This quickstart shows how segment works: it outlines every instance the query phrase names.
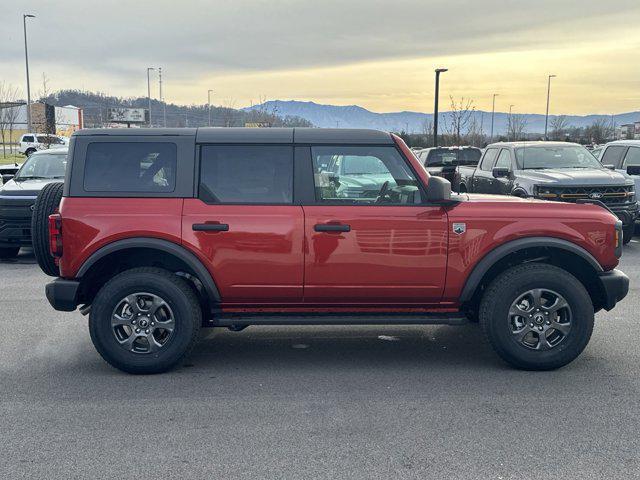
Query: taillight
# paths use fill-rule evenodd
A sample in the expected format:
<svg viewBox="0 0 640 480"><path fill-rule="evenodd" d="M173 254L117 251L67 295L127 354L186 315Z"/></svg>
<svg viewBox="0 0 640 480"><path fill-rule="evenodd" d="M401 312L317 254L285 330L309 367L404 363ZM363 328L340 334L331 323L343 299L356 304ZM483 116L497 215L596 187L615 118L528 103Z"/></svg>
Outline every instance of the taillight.
<svg viewBox="0 0 640 480"><path fill-rule="evenodd" d="M60 258L63 252L62 235L62 219L60 214L53 214L49 216L49 243L50 251L51 255L55 258Z"/></svg>

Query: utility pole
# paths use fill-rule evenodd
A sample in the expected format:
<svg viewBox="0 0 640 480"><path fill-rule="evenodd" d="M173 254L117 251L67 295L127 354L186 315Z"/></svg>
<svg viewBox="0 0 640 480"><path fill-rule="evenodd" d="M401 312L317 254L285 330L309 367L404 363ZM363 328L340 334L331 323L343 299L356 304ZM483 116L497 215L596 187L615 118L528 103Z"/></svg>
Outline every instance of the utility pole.
<svg viewBox="0 0 640 480"><path fill-rule="evenodd" d="M159 81L159 98L163 105L163 127L167 128L166 127L166 104L164 101L162 86L162 67L158 67Z"/></svg>
<svg viewBox="0 0 640 480"><path fill-rule="evenodd" d="M26 18L35 18L35 15L29 14L23 14L23 26L24 36L25 56L26 74L27 96L27 129L28 133L32 133L32 123L30 106L31 104L30 88L29 71L28 56L27 37L26 22Z"/></svg>
<svg viewBox="0 0 640 480"><path fill-rule="evenodd" d="M545 127L544 135L544 139L548 141L548 134L547 136L548 128L549 105L550 103L550 86L551 78L553 78L557 76L555 75L550 75L549 74L548 79L547 99L546 106Z"/></svg>
<svg viewBox="0 0 640 480"><path fill-rule="evenodd" d="M439 112L438 114L439 100L439 82L440 74L449 71L445 68L439 68L435 70L435 88L434 111L434 147L438 147L438 120Z"/></svg>
<svg viewBox="0 0 640 480"><path fill-rule="evenodd" d="M208 92L208 126L211 127L211 95L213 92L213 90L209 89Z"/></svg>
<svg viewBox="0 0 640 480"><path fill-rule="evenodd" d="M151 102L150 83L150 71L154 70L156 69L152 67L148 67L147 70L148 90L148 101L149 127L151 127Z"/></svg>
<svg viewBox="0 0 640 480"><path fill-rule="evenodd" d="M499 94L495 93L493 94L492 107L491 126L490 142L494 141L493 140L494 130L494 126L495 106L495 100L498 95L499 97Z"/></svg>

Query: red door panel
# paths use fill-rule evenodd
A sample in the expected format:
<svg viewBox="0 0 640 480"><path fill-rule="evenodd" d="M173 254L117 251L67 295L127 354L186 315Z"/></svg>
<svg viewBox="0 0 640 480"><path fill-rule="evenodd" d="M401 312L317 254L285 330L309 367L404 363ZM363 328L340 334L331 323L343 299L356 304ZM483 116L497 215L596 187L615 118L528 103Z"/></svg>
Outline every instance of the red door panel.
<svg viewBox="0 0 640 480"><path fill-rule="evenodd" d="M447 215L441 207L417 206L304 206L305 218L305 229L308 251L305 257L305 303L386 304L417 304L436 303L441 299L444 288L447 256ZM325 224L348 225L351 231L316 231L315 226Z"/></svg>
<svg viewBox="0 0 640 480"><path fill-rule="evenodd" d="M220 292L223 303L262 304L301 302L303 288L304 236L304 219L302 207L298 206L232 205L209 205L198 199L185 199L182 220L182 236L184 244L206 256L209 268ZM193 231L193 224L228 224L228 231L214 230Z"/></svg>

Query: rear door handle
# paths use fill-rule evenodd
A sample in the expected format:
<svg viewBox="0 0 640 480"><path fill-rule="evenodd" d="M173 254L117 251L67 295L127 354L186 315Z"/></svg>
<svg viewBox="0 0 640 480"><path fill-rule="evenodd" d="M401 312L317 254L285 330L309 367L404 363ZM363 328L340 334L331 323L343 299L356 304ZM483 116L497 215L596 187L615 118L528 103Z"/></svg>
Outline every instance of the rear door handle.
<svg viewBox="0 0 640 480"><path fill-rule="evenodd" d="M313 229L317 232L350 232L350 225L344 224L316 224Z"/></svg>
<svg viewBox="0 0 640 480"><path fill-rule="evenodd" d="M222 231L229 231L229 225L222 223L205 223L203 224L193 224L192 227L193 231L205 231L205 232L209 231L213 232Z"/></svg>

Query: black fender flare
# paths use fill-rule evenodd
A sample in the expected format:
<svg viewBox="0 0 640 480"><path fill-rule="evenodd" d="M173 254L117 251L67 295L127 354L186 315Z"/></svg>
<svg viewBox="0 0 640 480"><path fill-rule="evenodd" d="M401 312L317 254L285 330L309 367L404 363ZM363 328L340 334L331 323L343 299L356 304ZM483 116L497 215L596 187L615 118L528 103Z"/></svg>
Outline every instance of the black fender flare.
<svg viewBox="0 0 640 480"><path fill-rule="evenodd" d="M208 297L214 303L219 303L221 299L218 289L214 281L212 276L200 260L191 252L184 247L170 241L156 238L138 237L119 240L110 243L102 247L89 256L81 266L76 275L77 278L82 278L98 261L107 256L119 251L135 248L146 248L160 250L175 256L189 266L193 271L201 282Z"/></svg>
<svg viewBox="0 0 640 480"><path fill-rule="evenodd" d="M561 249L574 254L580 257L591 265L596 272L600 273L604 271L602 267L594 257L586 250L580 246L566 240L552 237L528 237L510 241L495 248L488 253L476 264L471 273L467 278L460 297L460 302L463 303L470 301L484 276L492 266L507 256L518 251L529 248L546 247Z"/></svg>

